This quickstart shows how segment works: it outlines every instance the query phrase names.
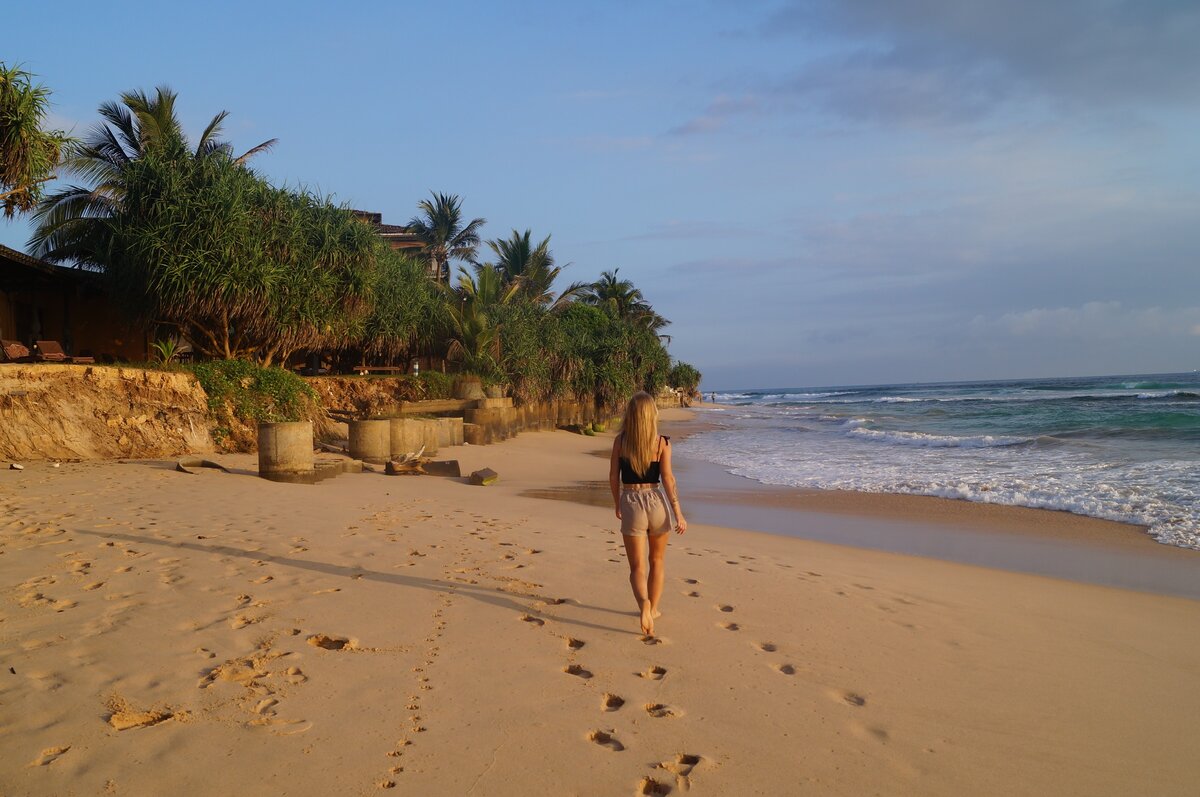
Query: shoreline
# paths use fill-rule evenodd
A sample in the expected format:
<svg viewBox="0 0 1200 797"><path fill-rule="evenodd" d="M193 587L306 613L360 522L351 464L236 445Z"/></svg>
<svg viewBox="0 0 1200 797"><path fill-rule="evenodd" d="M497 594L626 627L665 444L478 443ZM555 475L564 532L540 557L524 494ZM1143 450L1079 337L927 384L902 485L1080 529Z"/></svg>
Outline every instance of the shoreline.
<svg viewBox="0 0 1200 797"><path fill-rule="evenodd" d="M863 548L927 557L938 560L1200 600L1200 552L1158 542L1140 526L1061 511L925 496L813 490L765 484L726 472L721 466L686 456L686 447L675 455L676 469L689 521ZM530 495L598 506L609 506L608 484L598 481L534 489ZM678 443L711 427L691 409L662 410L663 431Z"/></svg>
<svg viewBox="0 0 1200 797"><path fill-rule="evenodd" d="M433 476L345 475L307 486L256 479L253 455L219 456L232 472L177 473L172 461L69 463L0 472L0 593L0 777L8 793L223 794L535 793L852 794L1191 794L1200 775L1190 744L1200 696L1192 687L1200 656L1200 602L713 525L691 516L688 534L670 539L662 617L651 640L640 637L610 499L597 508L523 497L530 490L603 477L608 469L596 452L612 440L557 431L525 434L493 446L447 448L438 455L471 470L491 466L501 479L489 488ZM902 522L850 520L884 530Z"/></svg>

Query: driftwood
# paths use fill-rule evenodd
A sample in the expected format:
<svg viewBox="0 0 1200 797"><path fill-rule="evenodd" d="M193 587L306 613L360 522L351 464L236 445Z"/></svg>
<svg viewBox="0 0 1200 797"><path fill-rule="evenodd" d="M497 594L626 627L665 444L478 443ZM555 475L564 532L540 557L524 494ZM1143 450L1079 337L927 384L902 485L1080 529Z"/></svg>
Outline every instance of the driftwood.
<svg viewBox="0 0 1200 797"><path fill-rule="evenodd" d="M385 473L389 475L421 475L427 472L423 466L430 461L422 456L426 447L422 446L417 452L404 455L399 458L388 461L385 466Z"/></svg>
<svg viewBox="0 0 1200 797"><path fill-rule="evenodd" d="M230 472L227 468L213 461L196 457L189 457L178 460L175 470L179 472L195 475L195 471L191 468L210 468L219 470L226 473Z"/></svg>

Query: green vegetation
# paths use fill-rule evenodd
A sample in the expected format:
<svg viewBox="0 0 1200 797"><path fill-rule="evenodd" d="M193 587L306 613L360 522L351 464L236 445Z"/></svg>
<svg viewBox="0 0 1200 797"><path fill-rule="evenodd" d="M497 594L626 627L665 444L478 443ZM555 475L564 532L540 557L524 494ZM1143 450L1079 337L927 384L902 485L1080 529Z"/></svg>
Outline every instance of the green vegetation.
<svg viewBox="0 0 1200 797"><path fill-rule="evenodd" d="M44 129L49 109L49 90L33 83L33 76L18 66L9 66L0 61L0 199L5 217L10 218L19 212L24 213L34 208L41 199L43 185L54 178L64 150L72 140L62 131Z"/></svg>
<svg viewBox="0 0 1200 797"><path fill-rule="evenodd" d="M323 415L314 390L301 378L283 369L260 366L243 360L214 360L195 364L187 367L197 378L208 397L208 407L215 424L214 437L219 444L226 444L230 437L246 434L246 426L260 422L275 422L313 420Z"/></svg>
<svg viewBox="0 0 1200 797"><path fill-rule="evenodd" d="M464 225L462 221L461 201L458 196L434 193L433 200L422 200L417 204L422 215L413 218L407 227L424 243L424 251L429 258L432 273L439 284L449 282L451 259L473 260L480 241L478 231L487 220L477 217Z"/></svg>
<svg viewBox="0 0 1200 797"><path fill-rule="evenodd" d="M486 242L495 262L476 262L484 218L466 219L459 196L436 193L421 202L409 228L423 245L414 252L395 252L353 211L312 193L273 186L246 165L249 158L275 144L269 140L238 156L220 136L226 113L216 114L194 145L187 140L175 110L176 94L162 87L152 95L132 91L99 108L103 122L84 142L71 146L62 167L83 182L47 196L36 211L35 253L102 271L112 294L155 338L184 342L205 361L194 367L219 417L247 422L309 417L312 398L298 378L268 365L289 363L299 353L318 354L344 371L369 361L407 364L418 358L504 388L521 401L571 397L615 407L638 389L656 392L678 377L695 386L700 374L671 363L665 347L667 320L655 311L640 290L613 268L594 282L555 286L565 267L556 264L548 235L536 243L530 229ZM432 399L451 395L454 376L424 373L419 377L401 377L414 395ZM163 346L157 353L167 368L178 349ZM463 260L456 283L450 280L450 264Z"/></svg>
<svg viewBox="0 0 1200 797"><path fill-rule="evenodd" d="M691 364L677 360L668 374L668 382L671 387L684 389L691 395L697 389L702 377L701 373Z"/></svg>

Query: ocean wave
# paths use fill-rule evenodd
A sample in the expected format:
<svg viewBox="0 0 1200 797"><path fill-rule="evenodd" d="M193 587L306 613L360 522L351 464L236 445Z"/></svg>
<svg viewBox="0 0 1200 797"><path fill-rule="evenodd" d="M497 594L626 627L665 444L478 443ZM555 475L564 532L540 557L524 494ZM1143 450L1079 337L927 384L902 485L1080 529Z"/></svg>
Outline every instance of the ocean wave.
<svg viewBox="0 0 1200 797"><path fill-rule="evenodd" d="M1182 390L1169 390L1171 391L1153 392L1145 392L1137 394L1135 398L1144 400L1163 399L1190 399L1188 400L1200 399L1200 393Z"/></svg>
<svg viewBox="0 0 1200 797"><path fill-rule="evenodd" d="M852 437L893 444L929 448L987 448L1012 446L1033 442L1031 438L987 435L967 436L939 435L919 432L897 431L887 431L860 427L849 429L847 434Z"/></svg>
<svg viewBox="0 0 1200 797"><path fill-rule="evenodd" d="M841 396L854 395L857 391L833 391L829 392L799 392L763 394L754 397L768 403L787 401L795 402L798 401L804 402L818 399L831 398Z"/></svg>

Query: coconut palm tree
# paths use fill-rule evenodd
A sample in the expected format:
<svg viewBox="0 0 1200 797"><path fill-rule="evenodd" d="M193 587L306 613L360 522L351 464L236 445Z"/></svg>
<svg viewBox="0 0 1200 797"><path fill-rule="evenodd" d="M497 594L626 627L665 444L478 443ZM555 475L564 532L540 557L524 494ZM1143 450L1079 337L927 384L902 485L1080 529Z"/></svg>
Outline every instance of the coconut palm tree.
<svg viewBox="0 0 1200 797"><path fill-rule="evenodd" d="M487 244L498 257L495 266L506 282L519 285L520 293L538 305L548 306L552 309L559 309L587 287L582 283L573 283L555 297L552 286L564 267L555 266L554 258L549 248L550 235L534 246L531 240L531 230L527 229L523 234L514 229L508 239L489 240Z"/></svg>
<svg viewBox="0 0 1200 797"><path fill-rule="evenodd" d="M417 204L422 215L413 218L408 225L409 231L414 232L423 245L423 250L430 259L430 271L438 283L448 283L450 274L449 260L456 259L469 261L474 258L480 242L479 230L487 221L482 218L475 218L463 226L462 219L461 200L458 196L432 193L433 200L422 200Z"/></svg>
<svg viewBox="0 0 1200 797"><path fill-rule="evenodd" d="M111 218L121 207L125 191L125 176L130 165L150 151L170 157L233 157L231 145L219 139L228 112L222 111L212 118L194 148L190 147L175 110L177 94L167 87L159 86L152 97L141 90L123 93L119 102L107 102L98 107L102 120L82 142L70 148L63 165L65 170L84 179L92 187L72 185L47 197L39 206L34 216L37 227L29 243L35 255L53 261L70 260L103 268L106 245L103 220ZM239 164L273 146L277 139L269 139L233 159Z"/></svg>
<svg viewBox="0 0 1200 797"><path fill-rule="evenodd" d="M49 109L49 91L43 86L33 84L31 74L16 66L10 67L0 61L0 200L5 216L10 218L17 212L23 213L33 209L41 198L41 190L44 183L55 178L54 172L60 162L63 151L71 140L63 131L42 129Z"/></svg>
<svg viewBox="0 0 1200 797"><path fill-rule="evenodd" d="M484 376L493 376L499 374L501 351L500 327L494 320L490 311L495 307L510 303L519 291L519 283L506 283L500 271L492 264L474 264L471 272L461 268L458 287L441 286L448 302L446 308L450 323L450 337L448 342L447 359L460 362L464 371Z"/></svg>
<svg viewBox="0 0 1200 797"><path fill-rule="evenodd" d="M635 287L631 281L619 278L619 268L611 271L604 271L598 280L587 286L581 297L585 303L605 309L618 318L629 319L651 308L641 291Z"/></svg>
<svg viewBox="0 0 1200 797"><path fill-rule="evenodd" d="M618 318L634 323L649 330L659 337L669 341L670 337L660 332L671 323L654 310L640 290L635 287L631 281L619 278L619 269L602 272L600 279L584 288L580 298L586 303L601 308Z"/></svg>

